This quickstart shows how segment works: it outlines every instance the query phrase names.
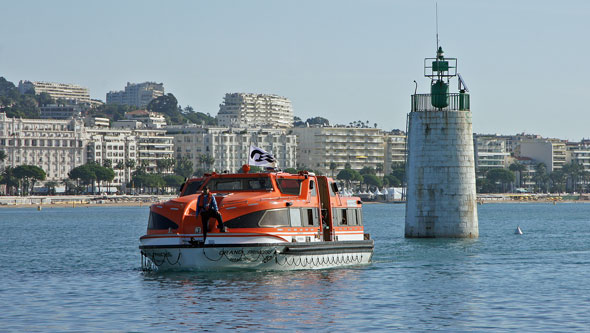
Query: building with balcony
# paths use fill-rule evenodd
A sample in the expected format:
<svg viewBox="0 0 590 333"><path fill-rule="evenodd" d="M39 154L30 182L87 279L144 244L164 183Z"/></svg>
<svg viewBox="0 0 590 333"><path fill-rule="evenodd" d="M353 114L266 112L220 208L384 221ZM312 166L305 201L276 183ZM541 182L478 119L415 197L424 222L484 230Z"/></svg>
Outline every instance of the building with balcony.
<svg viewBox="0 0 590 333"><path fill-rule="evenodd" d="M8 118L5 113L0 113L0 150L5 150L6 158L0 165L4 168L9 166L13 168L22 165L34 165L43 169L46 173L46 181L61 181L68 177L69 170L86 163L85 151L88 140L81 119L59 120Z"/></svg>
<svg viewBox="0 0 590 333"><path fill-rule="evenodd" d="M293 133L297 135L298 144L297 153L297 166L301 168L307 168L319 171L327 175L334 176L348 164L355 170L360 170L365 166L383 170L385 157L385 147L384 136L381 129L338 126L332 127L303 127L293 128ZM332 162L336 168L331 170Z"/></svg>
<svg viewBox="0 0 590 333"><path fill-rule="evenodd" d="M406 161L406 133L397 129L392 131L383 133L385 146L384 151L385 156L384 163L384 174L388 174L392 171L395 166L401 165L405 165Z"/></svg>
<svg viewBox="0 0 590 333"><path fill-rule="evenodd" d="M516 148L515 151L515 155L521 157L528 157L545 164L549 173L560 169L567 163L567 155L566 142L558 139L544 139L534 139L522 140Z"/></svg>
<svg viewBox="0 0 590 333"><path fill-rule="evenodd" d="M32 90L36 94L46 93L56 100L63 100L73 104L82 103L89 105L92 103L90 97L88 89L77 85L50 82L32 81L26 81L20 80L18 87L19 91L23 94Z"/></svg>
<svg viewBox="0 0 590 333"><path fill-rule="evenodd" d="M174 144L174 137L166 135L166 130L162 129L137 129L132 132L136 138L137 146L137 153L136 153L138 165L144 165L147 173L155 173L159 172L157 165L157 160L172 159L174 156L173 148Z"/></svg>
<svg viewBox="0 0 590 333"><path fill-rule="evenodd" d="M106 94L106 104L116 104L143 107L147 106L152 100L164 95L164 90L163 83L148 82L138 83L129 83L129 81L123 91L112 91Z"/></svg>
<svg viewBox="0 0 590 333"><path fill-rule="evenodd" d="M52 104L50 105L45 105L40 107L40 115L41 119L59 119L64 120L77 117L81 117L82 107L78 104L72 104L64 105Z"/></svg>
<svg viewBox="0 0 590 333"><path fill-rule="evenodd" d="M147 111L148 110L136 110L125 113L125 120L139 121L147 128L155 128L157 129L166 126L166 120L164 116L160 113Z"/></svg>
<svg viewBox="0 0 590 333"><path fill-rule="evenodd" d="M250 145L256 146L265 150L273 155L277 160L277 166L283 169L296 167L297 149L297 136L284 129L254 128L205 127L198 125L175 125L166 127L168 134L174 137L174 144L175 156L177 160L184 158L191 160L195 169L209 170L219 172L227 171L232 172L238 172L244 164L247 164Z"/></svg>
<svg viewBox="0 0 590 333"><path fill-rule="evenodd" d="M217 118L219 126L226 127L251 128L258 128L262 127L267 128L289 128L293 126L293 110L290 100L284 97L275 95L242 93L227 93L224 98L224 103L220 105L220 109Z"/></svg>
<svg viewBox="0 0 590 333"><path fill-rule="evenodd" d="M476 171L480 175L485 174L486 171L495 168L506 168L508 165L508 157L511 155L507 148L507 138L504 136L479 134L474 134L474 152Z"/></svg>
<svg viewBox="0 0 590 333"><path fill-rule="evenodd" d="M115 173L115 177L111 185L114 186L123 186L131 181L131 175L134 170L125 166L128 161L133 161L137 163L137 138L131 130L121 129L112 129L101 127L95 127L86 129L88 140L86 155L87 162L94 162L105 166L107 159Z"/></svg>
<svg viewBox="0 0 590 333"><path fill-rule="evenodd" d="M568 142L566 145L568 156L567 163L572 162L581 165L583 168L583 170L590 173L590 139L584 139L579 142Z"/></svg>

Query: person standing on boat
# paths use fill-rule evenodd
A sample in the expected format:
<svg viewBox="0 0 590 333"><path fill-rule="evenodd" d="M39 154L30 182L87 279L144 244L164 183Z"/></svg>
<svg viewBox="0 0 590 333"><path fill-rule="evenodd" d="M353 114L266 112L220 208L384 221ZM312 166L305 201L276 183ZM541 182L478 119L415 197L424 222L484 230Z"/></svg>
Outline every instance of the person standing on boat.
<svg viewBox="0 0 590 333"><path fill-rule="evenodd" d="M217 204L213 194L211 194L208 187L204 187L201 195L199 196L197 201L196 216L200 215L202 220L203 226L203 241L205 241L207 235L208 227L208 222L211 217L214 217L217 221L217 225L221 232L225 232L221 215L218 210Z"/></svg>

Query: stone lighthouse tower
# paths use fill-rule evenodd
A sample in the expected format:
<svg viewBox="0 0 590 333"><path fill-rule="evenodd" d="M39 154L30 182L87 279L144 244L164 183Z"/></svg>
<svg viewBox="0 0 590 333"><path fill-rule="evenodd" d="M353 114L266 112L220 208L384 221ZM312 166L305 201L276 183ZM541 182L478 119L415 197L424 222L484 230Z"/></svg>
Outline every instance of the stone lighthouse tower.
<svg viewBox="0 0 590 333"><path fill-rule="evenodd" d="M431 94L413 94L411 110L408 116L408 156L406 166L407 188L407 198L405 228L405 237L436 237L477 238L479 233L476 200L475 171L472 124L468 90L457 70L457 58L445 58L442 47L438 47L436 58L426 58L424 65L425 76L431 79ZM458 77L459 93L449 93L449 83L453 77Z"/></svg>

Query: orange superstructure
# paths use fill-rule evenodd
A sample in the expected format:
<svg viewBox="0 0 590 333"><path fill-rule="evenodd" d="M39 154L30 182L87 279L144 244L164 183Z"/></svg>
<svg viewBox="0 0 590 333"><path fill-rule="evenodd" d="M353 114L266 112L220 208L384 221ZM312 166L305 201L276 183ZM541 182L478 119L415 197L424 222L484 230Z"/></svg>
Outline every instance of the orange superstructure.
<svg viewBox="0 0 590 333"><path fill-rule="evenodd" d="M262 251L266 248L272 248L276 257L285 253L324 257L331 253L350 253L355 248L363 248L365 253L370 244L370 254L374 243L364 231L362 215L362 201L356 197L341 197L335 182L330 178L305 172L294 174L279 172L268 173L212 174L190 180L181 188L181 196L167 202L151 205L147 234L141 237L142 245L142 253L150 259L158 260L148 254L161 253L155 250L167 249L166 259L173 255L170 249L179 249L177 262L181 262L182 248L203 249L204 254L211 249L218 249L222 255L228 253L227 248L254 247ZM196 204L201 190L206 185L213 193L227 232L220 232L215 223L209 223L207 238L203 239L203 223L200 216L196 216ZM281 245L290 245L282 248L276 246Z"/></svg>

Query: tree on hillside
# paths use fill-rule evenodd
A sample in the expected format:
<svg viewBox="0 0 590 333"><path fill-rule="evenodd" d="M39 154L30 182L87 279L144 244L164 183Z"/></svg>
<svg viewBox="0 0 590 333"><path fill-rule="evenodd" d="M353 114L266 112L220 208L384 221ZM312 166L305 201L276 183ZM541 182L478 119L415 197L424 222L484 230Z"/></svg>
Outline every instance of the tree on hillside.
<svg viewBox="0 0 590 333"><path fill-rule="evenodd" d="M185 109L185 113L184 111L183 116L191 122L196 124L209 125L217 125L217 119L209 114L207 112L207 114L200 112L196 112L192 111L190 112L186 112L186 107Z"/></svg>
<svg viewBox="0 0 590 333"><path fill-rule="evenodd" d="M147 106L148 111L157 112L163 114L170 124L182 124L184 119L183 115L178 109L178 102L174 95L169 93L152 100Z"/></svg>
<svg viewBox="0 0 590 333"><path fill-rule="evenodd" d="M317 116L315 117L309 118L305 121L310 125L318 125L329 126L330 124L328 119L321 117Z"/></svg>
<svg viewBox="0 0 590 333"><path fill-rule="evenodd" d="M102 104L93 108L88 111L88 115L96 117L102 117L110 119L114 121L120 120L124 118L126 112L137 110L138 108L137 106L133 106L116 104Z"/></svg>

